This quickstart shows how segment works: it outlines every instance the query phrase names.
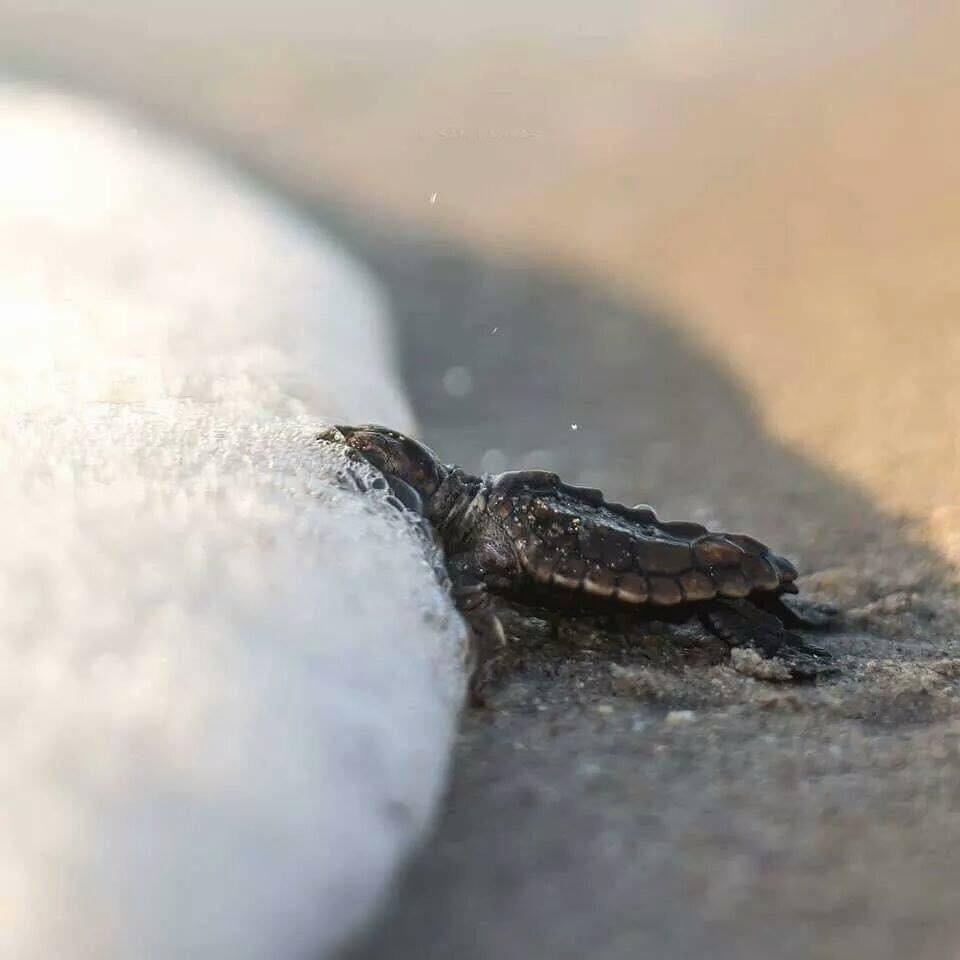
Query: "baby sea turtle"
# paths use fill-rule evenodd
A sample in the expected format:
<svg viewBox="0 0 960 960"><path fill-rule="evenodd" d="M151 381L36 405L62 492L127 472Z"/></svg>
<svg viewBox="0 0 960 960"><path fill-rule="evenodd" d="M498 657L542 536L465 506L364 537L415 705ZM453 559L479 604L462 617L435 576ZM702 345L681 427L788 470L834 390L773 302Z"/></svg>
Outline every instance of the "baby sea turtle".
<svg viewBox="0 0 960 960"><path fill-rule="evenodd" d="M474 702L482 702L483 689L493 675L507 644L490 595L498 595L525 604L575 614L626 611L647 619L681 621L697 616L708 630L732 646L751 648L763 658L777 658L782 679L809 680L830 671L830 654L806 641L787 627L822 626L822 621L808 621L783 603L780 595L797 593L795 567L760 542L745 535L710 531L695 522L662 522L648 505L630 507L607 501L599 490L566 484L554 473L534 469L473 477L455 465L443 464L429 448L405 435L380 425L329 427L317 439L342 445L381 472L400 506L424 516L441 543L456 604L472 629L474 663L471 686Z"/></svg>

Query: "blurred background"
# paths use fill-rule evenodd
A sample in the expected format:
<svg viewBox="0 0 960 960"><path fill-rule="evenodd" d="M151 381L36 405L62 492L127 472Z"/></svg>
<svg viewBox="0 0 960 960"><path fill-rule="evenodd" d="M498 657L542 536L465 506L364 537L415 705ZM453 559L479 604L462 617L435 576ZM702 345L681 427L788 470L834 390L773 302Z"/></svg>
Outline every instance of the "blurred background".
<svg viewBox="0 0 960 960"><path fill-rule="evenodd" d="M274 0L270 3L172 0L156 7L116 0L0 0L0 52L10 75L45 79L125 104L220 153L318 220L375 271L395 304L398 352L424 435L444 457L479 471L533 463L679 517L748 530L776 543L829 598L861 613L860 625L880 635L933 643L952 630L954 564L960 560L960 9L948 2L696 0L650 3L599 0L583 6L500 0L470 6L418 0L399 5ZM770 783L770 765L717 772L712 789L696 784L705 759L691 744L687 767L663 768L637 787L635 706L603 737L577 713L603 694L586 662L551 680L554 700L544 707L542 686L517 686L493 721L468 720L449 811L438 838L413 873L369 956L584 956L636 956L640 945L673 957L709 943L711 955L846 956L946 955L956 868L942 860L956 817L929 833L924 795L908 792L887 808L883 771L870 766L891 743L865 747L859 777L811 798L808 828L821 860L795 860L769 838L689 853L703 877L646 861L642 877L607 847L642 828L678 844L704 811L691 809L683 824L638 825L622 811L641 794L674 804L691 785L729 800L739 779ZM764 888L747 941L717 920L735 899L710 899L696 884L739 862L725 890ZM818 833L817 817L832 804L872 810L872 821ZM789 902L814 933L786 943L780 927L763 925ZM929 757L922 777L936 778L935 749L906 732L896 756ZM570 757L598 753L606 787L569 772ZM540 736L537 776L510 751ZM541 708L566 720L549 735L523 718ZM710 908L678 935L685 896ZM587 909L585 898L609 881L608 907ZM751 807L754 826L780 814ZM873 826L892 817L901 825L877 836ZM797 749L796 727L779 748ZM810 748L827 751L836 730ZM670 905L648 893L677 892ZM634 914L641 888L648 913ZM808 782L801 763L790 783ZM440 914L442 931L423 938ZM758 731L740 729L741 747Z"/></svg>
<svg viewBox="0 0 960 960"><path fill-rule="evenodd" d="M11 71L58 78L155 111L180 129L241 156L264 178L325 211L361 216L373 226L359 243L396 243L399 226L437 244L439 258L500 259L508 275L535 266L614 298L622 309L659 313L677 341L709 363L754 408L760 429L861 489L880 508L928 520L936 510L942 535L960 478L960 322L960 154L956 4L863 0L768 4L752 0L684 0L656 4L599 0L586 8L501 0L468 6L421 0L399 6L337 2L172 2L160 5L3 0L0 4L0 50ZM609 443L595 435L618 428L584 383L550 384L550 354L568 346L561 335L542 345L532 376L548 388L534 412L545 428L488 443L490 467L534 449L554 447L558 466L589 473L589 464L625 457L616 446L653 418L664 392L695 394L705 388L679 368L630 413L634 425ZM533 307L482 285L465 293L463 270L423 262L445 286L442 323L510 339L513 315ZM491 412L478 403L506 350L463 337L463 356L441 359L469 376L433 399L471 412L470 432ZM697 430L683 422L650 439L671 443L680 426L693 444ZM594 342L595 352L631 350L611 334ZM470 459L474 449L455 443L449 455ZM665 486L656 470L647 467L648 485ZM582 357L581 378L591 378L591 356ZM428 433L436 413L422 411Z"/></svg>

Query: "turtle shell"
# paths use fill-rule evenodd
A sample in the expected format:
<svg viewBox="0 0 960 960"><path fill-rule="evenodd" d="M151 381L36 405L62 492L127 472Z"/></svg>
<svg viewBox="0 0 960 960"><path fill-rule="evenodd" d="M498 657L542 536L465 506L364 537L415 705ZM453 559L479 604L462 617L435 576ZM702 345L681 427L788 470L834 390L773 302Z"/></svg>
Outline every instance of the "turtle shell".
<svg viewBox="0 0 960 960"><path fill-rule="evenodd" d="M795 593L796 568L760 542L746 535L712 532L697 523L660 521L650 506L629 507L606 501L600 491L564 484L555 474L539 471L520 471L493 478L488 507L500 521L514 544L523 574L538 585L569 593L573 591L629 604L665 607L720 598L741 598L760 593Z"/></svg>

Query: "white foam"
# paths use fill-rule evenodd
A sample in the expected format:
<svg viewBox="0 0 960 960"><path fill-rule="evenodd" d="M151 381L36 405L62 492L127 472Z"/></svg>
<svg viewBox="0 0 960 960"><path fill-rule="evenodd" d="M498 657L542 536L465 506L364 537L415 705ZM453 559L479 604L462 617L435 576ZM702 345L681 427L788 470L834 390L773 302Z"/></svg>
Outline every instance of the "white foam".
<svg viewBox="0 0 960 960"><path fill-rule="evenodd" d="M347 421L370 419L410 430L413 416L394 374L385 302L373 279L324 234L255 192L252 186L189 148L172 143L126 116L106 114L94 105L10 83L0 89L0 405L73 408L78 401L134 402L167 398L248 405L252 411L287 416L309 412Z"/></svg>
<svg viewBox="0 0 960 960"><path fill-rule="evenodd" d="M365 273L323 237L190 152L90 106L28 87L0 88L0 530L0 956L21 960L206 957L210 960L321 957L371 913L399 861L429 821L443 779L462 687L462 627L407 521L377 497L339 488L340 456L310 439L325 417L411 423L384 337L382 299Z"/></svg>

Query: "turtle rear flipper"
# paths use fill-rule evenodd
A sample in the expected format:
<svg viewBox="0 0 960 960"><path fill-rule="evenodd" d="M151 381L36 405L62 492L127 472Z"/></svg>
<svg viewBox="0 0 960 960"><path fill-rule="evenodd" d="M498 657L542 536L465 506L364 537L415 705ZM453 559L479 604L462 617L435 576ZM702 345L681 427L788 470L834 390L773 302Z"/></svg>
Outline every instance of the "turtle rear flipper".
<svg viewBox="0 0 960 960"><path fill-rule="evenodd" d="M707 630L726 642L733 648L751 649L764 659L775 660L784 666L783 681L812 681L836 672L836 667L828 651L805 640L797 634L787 629L774 614L758 608L752 603L740 600L724 600L711 603L701 614L701 621ZM772 672L766 679L779 679Z"/></svg>
<svg viewBox="0 0 960 960"><path fill-rule="evenodd" d="M781 594L754 594L750 599L757 606L777 617L783 625L789 628L812 631L825 632L835 628L840 621L840 612L834 605L791 596L787 601Z"/></svg>

